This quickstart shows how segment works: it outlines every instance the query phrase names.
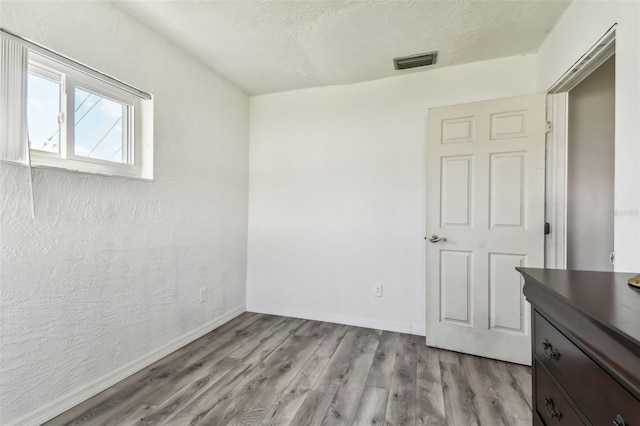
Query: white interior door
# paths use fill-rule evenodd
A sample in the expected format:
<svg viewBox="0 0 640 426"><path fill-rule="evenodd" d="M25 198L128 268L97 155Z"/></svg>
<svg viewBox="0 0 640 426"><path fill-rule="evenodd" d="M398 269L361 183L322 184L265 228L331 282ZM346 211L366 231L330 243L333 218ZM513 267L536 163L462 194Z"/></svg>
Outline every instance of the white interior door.
<svg viewBox="0 0 640 426"><path fill-rule="evenodd" d="M545 103L545 94L525 96L430 109L428 133L428 202L427 233L434 240L437 235L441 240L427 243L427 345L507 361L531 365L529 308L522 294L523 279L514 268L518 266L543 267L544 261Z"/></svg>

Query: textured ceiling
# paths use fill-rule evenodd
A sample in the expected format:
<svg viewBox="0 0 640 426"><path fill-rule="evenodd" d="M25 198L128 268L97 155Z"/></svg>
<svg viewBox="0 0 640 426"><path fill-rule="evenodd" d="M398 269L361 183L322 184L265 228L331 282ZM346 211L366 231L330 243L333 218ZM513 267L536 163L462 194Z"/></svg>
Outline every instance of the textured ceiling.
<svg viewBox="0 0 640 426"><path fill-rule="evenodd" d="M409 72L419 72L428 68L400 71L394 70L392 58L431 51L439 50L438 63L428 69L495 58L535 52L569 3L565 1L401 1L397 0L351 1L116 1L118 7L159 32L251 95L328 85L345 84L382 78Z"/></svg>

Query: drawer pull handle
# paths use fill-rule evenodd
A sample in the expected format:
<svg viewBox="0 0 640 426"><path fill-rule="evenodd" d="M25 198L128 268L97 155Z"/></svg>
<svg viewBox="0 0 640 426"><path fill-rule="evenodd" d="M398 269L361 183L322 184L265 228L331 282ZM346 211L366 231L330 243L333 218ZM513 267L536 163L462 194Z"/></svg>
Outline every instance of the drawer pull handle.
<svg viewBox="0 0 640 426"><path fill-rule="evenodd" d="M549 359L555 359L556 361L560 359L560 354L557 349L553 349L553 347L551 343L550 343L548 339L545 339L543 343L543 347L545 356Z"/></svg>
<svg viewBox="0 0 640 426"><path fill-rule="evenodd" d="M544 395L545 410L547 414L550 418L557 418L559 421L562 417L562 413L554 407L554 403L550 396L548 395Z"/></svg>
<svg viewBox="0 0 640 426"><path fill-rule="evenodd" d="M614 420L613 423L615 426L626 426L626 424L624 420L621 415L618 414Z"/></svg>

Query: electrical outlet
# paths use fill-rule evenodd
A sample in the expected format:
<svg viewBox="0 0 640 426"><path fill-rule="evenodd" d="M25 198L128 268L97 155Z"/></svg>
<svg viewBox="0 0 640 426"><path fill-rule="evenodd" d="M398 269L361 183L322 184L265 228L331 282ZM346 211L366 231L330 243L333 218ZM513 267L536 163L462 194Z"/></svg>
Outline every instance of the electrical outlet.
<svg viewBox="0 0 640 426"><path fill-rule="evenodd" d="M372 290L372 295L375 297L382 297L383 293L383 285L378 283L377 283L373 285Z"/></svg>
<svg viewBox="0 0 640 426"><path fill-rule="evenodd" d="M199 293L199 303L202 303L206 301L207 299L207 288L205 287L201 287Z"/></svg>

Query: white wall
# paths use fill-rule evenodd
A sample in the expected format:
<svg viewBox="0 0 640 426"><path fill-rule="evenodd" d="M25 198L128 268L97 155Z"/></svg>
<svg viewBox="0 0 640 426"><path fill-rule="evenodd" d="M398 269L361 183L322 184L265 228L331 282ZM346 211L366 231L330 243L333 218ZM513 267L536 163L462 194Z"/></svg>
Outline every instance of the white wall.
<svg viewBox="0 0 640 426"><path fill-rule="evenodd" d="M565 72L610 28L617 23L616 46L616 84L615 103L616 115L615 134L615 209L618 214L615 218L614 242L616 257L615 270L620 271L640 271L640 179L637 172L640 161L640 1L591 1L575 0L567 9L550 34L538 53L538 91L545 91Z"/></svg>
<svg viewBox="0 0 640 426"><path fill-rule="evenodd" d="M243 310L245 299L249 104L247 96L200 64L109 4L92 2L1 2L0 26L146 90L155 96L155 181L147 182L39 169L35 171L36 220L30 218L26 167L4 165L0 166L0 309L1 313L0 388L0 424L6 425L19 418L32 425L66 408L134 369L216 326L222 320ZM198 304L198 288L208 287L208 302Z"/></svg>
<svg viewBox="0 0 640 426"><path fill-rule="evenodd" d="M425 159L427 111L431 107L506 97L535 92L535 56L523 56L487 61L352 85L309 89L251 98L249 258L247 281L247 310L321 319L423 334L425 325L425 279L426 163ZM377 282L384 284L384 298L372 298L370 286Z"/></svg>

